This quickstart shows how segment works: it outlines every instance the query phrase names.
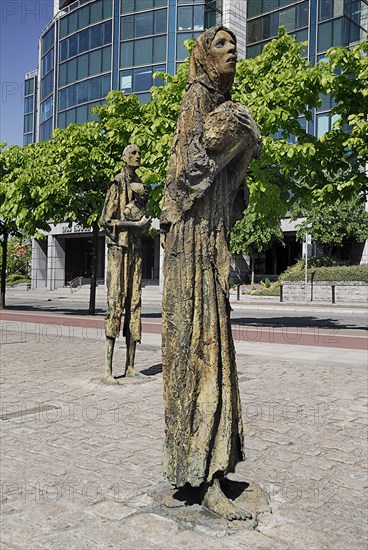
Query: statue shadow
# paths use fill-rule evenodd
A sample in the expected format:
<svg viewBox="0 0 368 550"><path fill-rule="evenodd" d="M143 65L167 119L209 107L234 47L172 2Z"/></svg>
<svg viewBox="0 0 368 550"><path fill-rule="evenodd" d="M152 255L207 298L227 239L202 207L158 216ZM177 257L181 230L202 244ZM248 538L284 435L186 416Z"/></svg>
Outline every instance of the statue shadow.
<svg viewBox="0 0 368 550"><path fill-rule="evenodd" d="M221 488L226 497L231 500L235 500L241 496L249 487L249 483L231 480L227 478L220 481Z"/></svg>
<svg viewBox="0 0 368 550"><path fill-rule="evenodd" d="M186 506L201 505L202 501L202 487L193 487L189 484L187 484L182 487L177 489L173 496L174 499L185 504ZM227 498L234 501L242 495L249 487L249 483L230 480L230 479L225 478L220 481L221 489Z"/></svg>
<svg viewBox="0 0 368 550"><path fill-rule="evenodd" d="M173 493L173 498L178 501L183 502L186 506L201 505L202 499L202 491L200 487L193 487L188 483L182 487L178 488L174 494Z"/></svg>
<svg viewBox="0 0 368 550"><path fill-rule="evenodd" d="M147 376L154 376L154 375L162 373L162 365L161 363L152 366L146 369L139 371L143 374Z"/></svg>

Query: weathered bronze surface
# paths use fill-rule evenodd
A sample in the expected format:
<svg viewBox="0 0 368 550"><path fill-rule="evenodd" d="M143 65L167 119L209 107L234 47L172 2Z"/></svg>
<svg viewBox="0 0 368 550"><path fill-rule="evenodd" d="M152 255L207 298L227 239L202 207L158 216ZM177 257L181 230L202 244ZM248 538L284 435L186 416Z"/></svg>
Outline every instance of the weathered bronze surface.
<svg viewBox="0 0 368 550"><path fill-rule="evenodd" d="M230 501L221 490L219 478L234 470L237 463L243 459L243 432L234 347L230 324L229 287L230 256L229 251L229 232L236 220L240 218L246 206L247 192L244 181L249 161L259 152L260 136L252 115L245 106L231 101L230 92L236 69L236 39L232 32L221 26L210 28L198 38L190 58L188 83L182 103L169 161L161 220L162 242L165 251L162 338L165 416L164 475L178 488L186 484L203 489L203 504L226 519L246 519L250 516Z"/></svg>
<svg viewBox="0 0 368 550"><path fill-rule="evenodd" d="M105 366L103 381L109 384L118 384L120 380L112 375L112 367L115 339L119 335L122 315L125 311L123 332L127 345L126 362L124 376L135 377L143 376L135 371L134 364L136 345L141 339L141 295L142 273L142 251L141 238L147 231L151 221L146 212L146 207L148 196L148 187L144 185L136 174L136 170L140 164L140 148L135 145L130 145L124 149L122 157L125 162L123 172L118 174L110 184L106 197L100 223L106 232L108 248L107 289L107 314L105 320L106 349Z"/></svg>

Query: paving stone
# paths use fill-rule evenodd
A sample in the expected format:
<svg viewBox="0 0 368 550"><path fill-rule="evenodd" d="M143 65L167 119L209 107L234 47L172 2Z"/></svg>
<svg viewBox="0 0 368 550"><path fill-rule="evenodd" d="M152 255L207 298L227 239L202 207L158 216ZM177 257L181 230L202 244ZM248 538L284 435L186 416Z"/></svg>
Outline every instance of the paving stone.
<svg viewBox="0 0 368 550"><path fill-rule="evenodd" d="M363 389L368 385L365 365L352 362L345 368L307 357L303 360L237 354L245 431L246 461L238 465L235 479L254 482L269 490L273 514L262 514L257 530L228 535L184 528L153 513L146 492L162 481L162 451L164 424L162 397L162 372L154 374L149 384L116 388L90 385L89 379L100 375L104 352L102 342L74 338L73 342L60 338L51 345L28 334L24 343L4 345L1 351L3 385L1 389L6 398L4 413L23 409L27 414L0 421L3 436L1 469L3 497L2 544L4 548L51 548L75 550L112 548L140 550L151 548L168 549L192 547L200 549L279 549L360 549L366 547L366 489L368 484L365 466L367 447L365 435L367 407L363 406ZM142 370L161 363L159 347L141 346L137 351L138 369ZM28 413L39 403L61 407L53 410Z"/></svg>

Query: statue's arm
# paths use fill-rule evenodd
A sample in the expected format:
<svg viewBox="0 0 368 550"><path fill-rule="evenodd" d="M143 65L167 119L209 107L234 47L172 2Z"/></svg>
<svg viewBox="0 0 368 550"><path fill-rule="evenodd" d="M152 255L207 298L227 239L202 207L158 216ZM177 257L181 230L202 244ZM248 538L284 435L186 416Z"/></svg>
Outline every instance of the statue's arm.
<svg viewBox="0 0 368 550"><path fill-rule="evenodd" d="M251 152L251 156L257 154L257 150L260 146L260 135L256 124L249 110L244 105L234 102L228 101L218 107L213 111L207 115L204 126L204 134L203 136L204 144L210 156L215 159L219 172L230 162L242 152Z"/></svg>
<svg viewBox="0 0 368 550"><path fill-rule="evenodd" d="M106 197L102 213L100 220L100 224L105 230L112 240L116 240L119 232L126 230L136 230L140 231L148 229L151 219L147 216L143 216L141 220L137 221L129 221L124 218L123 215L118 216L119 208L119 199L118 182L114 179L110 185Z"/></svg>

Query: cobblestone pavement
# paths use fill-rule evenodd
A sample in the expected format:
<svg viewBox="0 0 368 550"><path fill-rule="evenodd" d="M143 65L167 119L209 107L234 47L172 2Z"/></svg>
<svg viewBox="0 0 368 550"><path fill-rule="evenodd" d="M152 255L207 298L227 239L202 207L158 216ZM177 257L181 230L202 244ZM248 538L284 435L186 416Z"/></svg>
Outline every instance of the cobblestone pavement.
<svg viewBox="0 0 368 550"><path fill-rule="evenodd" d="M108 548L117 549L175 548L220 549L365 549L367 542L367 488L366 397L367 379L366 366L361 359L344 364L322 361L312 354L301 359L257 355L256 347L242 344L237 358L246 438L247 461L239 465L233 479L256 482L269 491L273 513L262 515L256 531L238 530L230 535L183 526L152 512L147 491L162 481L162 450L163 428L162 383L159 345L151 339L137 350L138 368L150 376L147 383L114 387L93 384L89 381L102 373L104 348L102 339L85 334L83 338L60 337L45 332L21 333L13 330L2 334L1 362L2 500L1 548L18 549L56 548L75 550ZM122 341L116 349L116 364L124 364L125 351Z"/></svg>

